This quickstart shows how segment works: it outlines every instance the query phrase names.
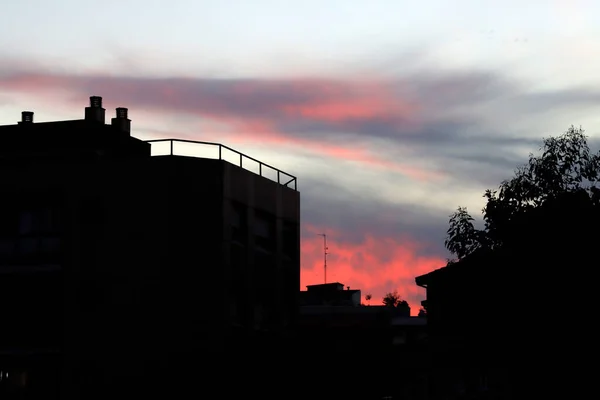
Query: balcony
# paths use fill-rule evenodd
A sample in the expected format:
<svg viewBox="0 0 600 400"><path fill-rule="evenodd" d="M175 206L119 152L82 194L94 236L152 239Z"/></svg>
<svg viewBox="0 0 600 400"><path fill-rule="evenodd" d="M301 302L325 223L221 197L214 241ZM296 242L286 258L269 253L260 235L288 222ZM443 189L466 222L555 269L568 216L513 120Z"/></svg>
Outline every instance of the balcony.
<svg viewBox="0 0 600 400"><path fill-rule="evenodd" d="M152 144L151 152L151 156L169 155L216 159L222 160L272 180L283 186L290 188L297 191L297 178L292 175L244 154L225 145L217 143L177 139L155 139L145 141Z"/></svg>

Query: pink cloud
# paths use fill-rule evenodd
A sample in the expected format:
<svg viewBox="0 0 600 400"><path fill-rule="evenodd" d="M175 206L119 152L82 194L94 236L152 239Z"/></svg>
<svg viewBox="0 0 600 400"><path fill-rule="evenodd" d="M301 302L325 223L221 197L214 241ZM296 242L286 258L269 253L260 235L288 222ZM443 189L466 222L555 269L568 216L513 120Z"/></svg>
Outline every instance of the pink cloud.
<svg viewBox="0 0 600 400"><path fill-rule="evenodd" d="M336 237L342 237L334 231L327 230L329 251L328 260L328 282L339 282L352 288L361 290L363 297L370 293L373 297L370 303L374 305L381 304L382 297L388 292L396 290L410 303L412 313L416 314L420 308L420 301L425 298L424 290L415 285L414 278L419 275L427 273L444 265L445 260L439 257L419 255L419 249L423 246L407 237L399 238L381 237L373 232L366 233L362 242L354 244L336 241ZM316 235L323 230L318 227L309 227L302 240L301 290L305 290L307 285L324 283L323 256L323 238Z"/></svg>
<svg viewBox="0 0 600 400"><path fill-rule="evenodd" d="M47 90L70 90L79 103L80 97L105 93L114 93L116 97L109 99L134 109L155 110L159 113L184 112L227 126L234 140L268 143L273 145L294 146L321 156L359 163L369 168L379 168L393 171L419 181L429 181L443 178L443 173L407 163L382 158L370 149L350 141L334 143L313 136L304 138L297 134L289 134L285 128L286 124L308 121L315 121L331 125L362 123L375 119L385 120L389 124L407 124L418 111L418 106L394 94L386 82L375 82L361 83L326 80L257 81L251 80L222 82L218 80L118 78L103 76L24 74L15 74L0 79L0 89L8 89L35 94Z"/></svg>

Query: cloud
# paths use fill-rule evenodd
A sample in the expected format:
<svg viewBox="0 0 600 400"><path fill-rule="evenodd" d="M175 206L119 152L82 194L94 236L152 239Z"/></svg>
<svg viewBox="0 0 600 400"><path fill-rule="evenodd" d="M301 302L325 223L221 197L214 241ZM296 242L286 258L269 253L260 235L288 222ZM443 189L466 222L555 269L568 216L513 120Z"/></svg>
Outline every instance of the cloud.
<svg viewBox="0 0 600 400"><path fill-rule="evenodd" d="M77 100L90 94L110 93L110 100L129 105L132 109L168 113L187 113L232 127L253 140L258 136L262 140L293 144L327 156L354 160L375 167L394 168L416 180L435 180L448 172L433 163L418 163L413 156L408 163L406 153L425 153L441 161L450 160L478 162L486 149L493 148L498 159L510 158L510 150L516 145L531 146L527 138L510 136L484 123L489 116L501 115L509 110L516 116L515 109L524 114L534 114L571 105L592 105L597 103L600 94L584 90L537 93L528 93L523 86L490 72L454 73L439 73L427 71L402 77L358 80L314 79L280 80L177 78L156 78L92 75L47 74L14 70L0 76L0 87L5 90L36 93L43 90L68 88Z"/></svg>
<svg viewBox="0 0 600 400"><path fill-rule="evenodd" d="M487 71L442 72L434 70L407 68L410 73L380 76L374 73L358 78L239 79L174 77L169 78L62 72L47 72L33 65L24 70L18 62L10 62L0 75L0 99L10 99L13 94L56 102L57 94L72 106L82 107L83 99L90 95L104 95L105 101L127 107L142 135L179 137L222 142L252 150L251 154L299 177L303 224L302 285L321 282L322 244L316 233L326 232L331 239L330 278L372 294L378 300L387 291L398 289L416 310L423 294L414 284L414 276L442 266L445 258L443 240L449 213L459 205L465 205L477 215L484 188L495 186L525 160L528 152L537 150L542 136L561 133L573 120L549 133L543 128L575 107L583 109L597 104L600 94L588 89L534 91L522 82L513 81L498 73ZM137 123L136 113L149 119Z"/></svg>
<svg viewBox="0 0 600 400"><path fill-rule="evenodd" d="M445 263L446 253L443 244L449 213L414 204L401 204L383 201L373 197L357 196L352 189L331 180L319 181L312 178L303 178L302 207L301 213L303 218L301 287L304 291L307 284L323 283L323 238L316 234L326 233L329 247L328 266L328 282L337 281L362 291L363 296L368 293L374 295L371 304L377 304L386 292L397 289L411 305L412 311L416 313L425 294L414 282L414 277L440 267Z"/></svg>
<svg viewBox="0 0 600 400"><path fill-rule="evenodd" d="M335 131L369 120L384 120L399 126L407 122L417 106L406 102L388 89L385 83L360 83L319 80L289 81L186 79L177 78L165 79L130 78L99 76L72 76L25 73L5 76L0 80L2 87L9 90L36 92L44 89L69 87L77 96L100 92L118 93L114 100L143 109L167 112L189 113L232 126L243 132L252 132L253 138L276 143L285 142L326 156L351 160L375 167L393 169L414 179L434 179L441 175L441 171L429 171L425 168L390 159L386 160L375 157L372 149L345 141L340 144L334 137L298 135L286 127L294 126L295 121L313 122Z"/></svg>
<svg viewBox="0 0 600 400"><path fill-rule="evenodd" d="M417 313L425 292L415 285L414 277L426 273L443 265L444 258L420 254L423 246L407 237L395 238L365 234L359 242L344 240L344 235L330 229L327 233L328 245L328 259L327 282L338 282L355 289L361 289L364 301L364 294L373 294L372 304L380 304L385 293L396 290L410 303L413 315ZM301 281L303 286L324 282L323 246L323 238L316 235L322 231L320 226L308 226L302 240L302 260Z"/></svg>

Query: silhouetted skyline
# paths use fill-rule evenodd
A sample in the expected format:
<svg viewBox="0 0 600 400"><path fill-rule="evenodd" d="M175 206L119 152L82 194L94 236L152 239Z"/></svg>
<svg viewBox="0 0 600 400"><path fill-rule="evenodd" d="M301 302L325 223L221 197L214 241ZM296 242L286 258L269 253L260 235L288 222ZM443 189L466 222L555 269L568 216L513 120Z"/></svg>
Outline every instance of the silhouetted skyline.
<svg viewBox="0 0 600 400"><path fill-rule="evenodd" d="M300 294L300 196L296 177L221 144L170 139L144 141L133 136L129 109L118 106L108 125L101 96L91 96L82 119L37 123L34 111L22 111L19 123L0 126L4 208L0 209L0 303L5 304L0 333L0 392L16 392L30 396L105 396L115 390L140 394L155 388L173 393L175 376L185 376L179 389L195 385L203 390L216 384L212 377L236 380L244 376L253 381L270 376L274 382L260 387L261 394L282 396L277 385L293 385L303 398L318 388L333 398L353 398L362 390L378 396L388 393L410 399L473 398L513 398L525 391L565 388L570 394L576 374L558 373L565 379L550 386L529 376L533 368L545 378L565 367L561 360L588 348L596 332L578 328L562 331L560 340L552 346L552 360L546 360L548 328L557 330L553 316L569 313L569 303L555 297L559 286L565 299L578 298L582 306L572 314L586 324L596 301L591 279L581 283L579 273L594 262L593 250L600 238L596 228L600 215L600 151L589 147L584 129L571 126L562 134L543 138L543 147L510 177L485 192L484 229L475 229L472 217L461 206L450 219L445 245L457 258L414 280L427 291L426 316L411 317L411 307L397 290L386 294L382 305L362 305L362 291L338 282L310 285ZM302 385L289 369L301 357L318 362L309 371L322 376L332 365L321 361L325 353L334 361L348 355L379 367L349 384L337 387L348 375L327 374L328 381ZM199 384L190 377L199 371L194 367L172 368L186 360L197 359L212 366ZM189 149L199 145L214 148L213 156L190 156ZM519 299L526 299L530 312L514 312ZM229 354L225 375L215 360ZM269 367L249 368L258 358ZM324 239L323 256L332 254ZM256 393L256 389L240 386L246 394ZM573 268L568 275L555 266ZM517 361L524 364L509 368L504 365ZM234 161L226 159L225 151L234 154Z"/></svg>

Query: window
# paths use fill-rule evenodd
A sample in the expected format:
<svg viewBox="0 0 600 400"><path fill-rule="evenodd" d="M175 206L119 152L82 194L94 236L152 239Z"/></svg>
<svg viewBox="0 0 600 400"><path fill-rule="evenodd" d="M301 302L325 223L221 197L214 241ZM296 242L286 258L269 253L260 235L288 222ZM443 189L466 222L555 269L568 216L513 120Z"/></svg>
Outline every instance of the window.
<svg viewBox="0 0 600 400"><path fill-rule="evenodd" d="M232 201L230 210L231 240L234 242L241 244L246 244L247 240L247 207L241 203L233 202Z"/></svg>
<svg viewBox="0 0 600 400"><path fill-rule="evenodd" d="M57 233L60 229L60 221L59 223L60 216L57 210L47 207L32 208L34 207L23 210L17 213L18 217L18 235L33 235Z"/></svg>
<svg viewBox="0 0 600 400"><path fill-rule="evenodd" d="M297 259L299 256L298 226L296 223L285 221L283 224L283 234L282 232L283 240L283 253L288 257L292 259Z"/></svg>
<svg viewBox="0 0 600 400"><path fill-rule="evenodd" d="M24 235L32 233L34 229L34 216L32 211L28 210L20 213L19 218L19 234Z"/></svg>
<svg viewBox="0 0 600 400"><path fill-rule="evenodd" d="M262 212L256 212L253 227L253 232L256 246L263 250L271 252L275 250L276 246L276 237L275 233L276 229L276 219L273 215Z"/></svg>
<svg viewBox="0 0 600 400"><path fill-rule="evenodd" d="M0 238L0 257L9 255L13 254L16 245L15 240L16 239L8 238Z"/></svg>
<svg viewBox="0 0 600 400"><path fill-rule="evenodd" d="M58 255L61 243L61 216L58 208L51 205L45 206L33 204L27 199L22 202L14 202L3 210L0 216L0 263L9 264L51 262L54 256Z"/></svg>

